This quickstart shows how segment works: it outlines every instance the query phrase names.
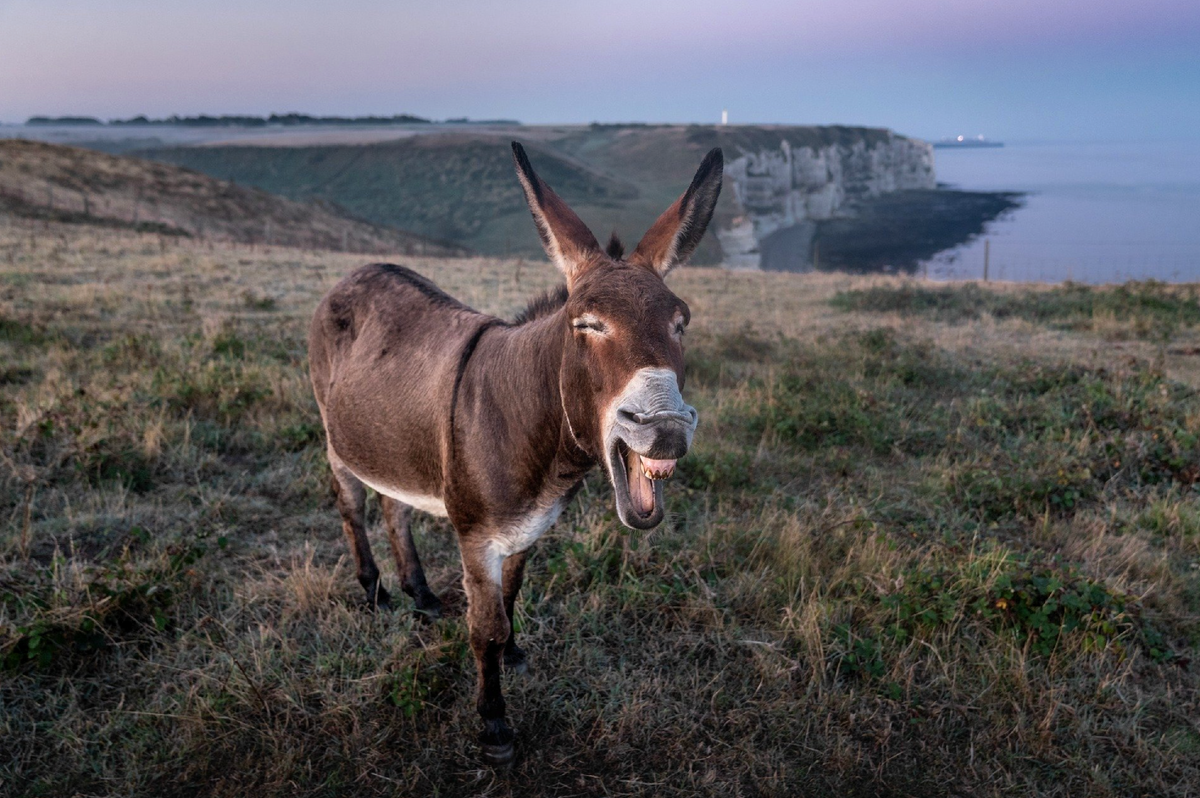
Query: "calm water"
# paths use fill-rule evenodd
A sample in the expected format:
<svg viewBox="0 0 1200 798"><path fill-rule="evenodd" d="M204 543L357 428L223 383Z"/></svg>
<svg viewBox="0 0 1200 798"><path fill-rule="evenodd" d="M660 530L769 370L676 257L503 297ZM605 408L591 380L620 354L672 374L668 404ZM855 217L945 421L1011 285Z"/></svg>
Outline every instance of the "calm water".
<svg viewBox="0 0 1200 798"><path fill-rule="evenodd" d="M1200 143L1173 142L1144 144L1114 144L1014 143L998 149L935 150L938 181L969 190L1011 190L1028 192L1024 206L993 222L981 237L939 255L927 263L929 277L942 279L979 278L983 273L985 239L990 242L989 272L992 279L1022 281L1083 281L1096 283L1152 278L1171 282L1200 281Z"/></svg>

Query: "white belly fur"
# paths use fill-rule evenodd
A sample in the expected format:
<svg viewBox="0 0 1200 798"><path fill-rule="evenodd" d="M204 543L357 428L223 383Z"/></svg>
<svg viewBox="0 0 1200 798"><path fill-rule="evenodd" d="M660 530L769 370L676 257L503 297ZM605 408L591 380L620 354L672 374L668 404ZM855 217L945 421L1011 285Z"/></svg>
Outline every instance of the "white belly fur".
<svg viewBox="0 0 1200 798"><path fill-rule="evenodd" d="M440 499L435 497L406 492L397 488L382 485L363 478L355 474L363 483L381 494L408 505L418 510L437 516L446 517L447 513L444 502Z"/></svg>

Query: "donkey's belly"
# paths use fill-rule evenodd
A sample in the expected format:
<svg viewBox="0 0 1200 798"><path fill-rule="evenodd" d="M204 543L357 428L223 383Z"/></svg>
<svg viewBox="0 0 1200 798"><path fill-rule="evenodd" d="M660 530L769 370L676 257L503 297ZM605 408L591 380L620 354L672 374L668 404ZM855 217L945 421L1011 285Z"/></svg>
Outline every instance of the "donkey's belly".
<svg viewBox="0 0 1200 798"><path fill-rule="evenodd" d="M443 499L416 493L368 479L356 474L363 483L381 494L408 505L418 510L434 515L444 517L448 515Z"/></svg>
<svg viewBox="0 0 1200 798"><path fill-rule="evenodd" d="M330 447L357 478L381 494L423 511L442 516L448 514L443 500L437 408L439 397L421 389L423 379L395 380L395 388L375 381L376 373L345 378L330 391L325 417Z"/></svg>

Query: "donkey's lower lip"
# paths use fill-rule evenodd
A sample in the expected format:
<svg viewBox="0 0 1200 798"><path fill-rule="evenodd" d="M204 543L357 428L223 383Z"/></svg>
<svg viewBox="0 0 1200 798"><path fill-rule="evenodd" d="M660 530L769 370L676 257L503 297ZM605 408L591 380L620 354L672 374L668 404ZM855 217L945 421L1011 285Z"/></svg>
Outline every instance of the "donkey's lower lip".
<svg viewBox="0 0 1200 798"><path fill-rule="evenodd" d="M663 513L663 479L668 475L666 465L669 461L650 460L655 470L649 475L643 465L645 458L634 451L619 437L612 445L611 455L612 475L618 511L623 523L632 528L645 529L654 527L661 521ZM663 478L656 478L651 474L658 474Z"/></svg>

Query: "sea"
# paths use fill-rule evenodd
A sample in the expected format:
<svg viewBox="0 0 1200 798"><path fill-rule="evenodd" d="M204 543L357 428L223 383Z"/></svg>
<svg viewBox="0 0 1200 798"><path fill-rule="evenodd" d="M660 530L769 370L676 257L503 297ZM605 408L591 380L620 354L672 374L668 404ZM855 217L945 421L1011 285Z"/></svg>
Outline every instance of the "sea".
<svg viewBox="0 0 1200 798"><path fill-rule="evenodd" d="M925 262L921 267L930 278L948 280L983 278L986 265L988 279L1005 281L1109 283L1151 279L1169 282L1200 282L1200 141L1127 143L1007 142L1000 148L936 148L935 165L938 182L966 190L1023 192L1023 205L989 223L982 234Z"/></svg>

